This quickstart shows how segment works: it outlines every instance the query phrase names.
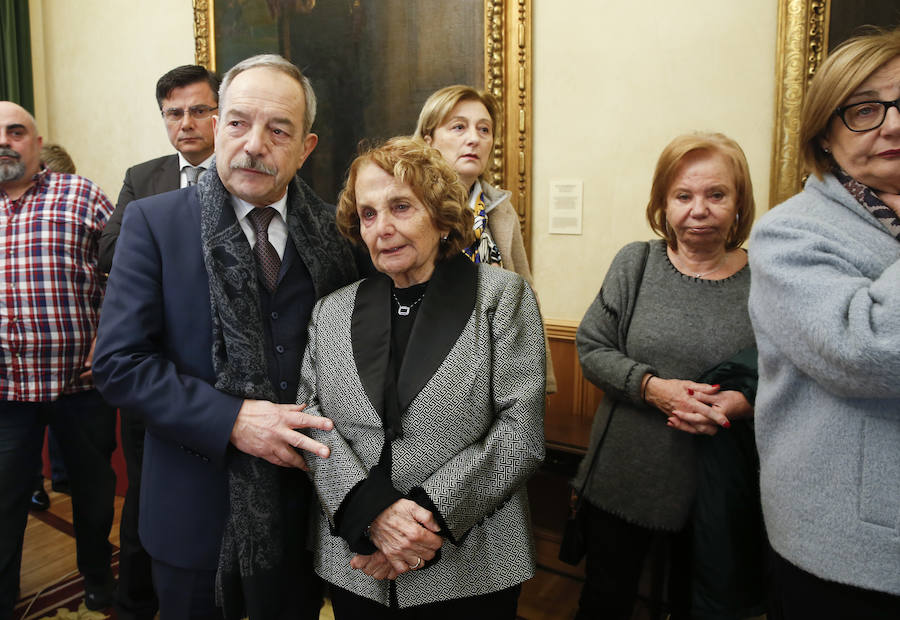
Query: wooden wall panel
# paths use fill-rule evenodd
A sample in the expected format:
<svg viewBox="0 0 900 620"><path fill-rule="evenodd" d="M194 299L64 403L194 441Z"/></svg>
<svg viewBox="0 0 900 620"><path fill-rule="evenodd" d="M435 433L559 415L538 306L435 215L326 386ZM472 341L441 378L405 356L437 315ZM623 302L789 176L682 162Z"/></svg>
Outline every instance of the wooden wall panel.
<svg viewBox="0 0 900 620"><path fill-rule="evenodd" d="M568 511L570 490L568 482L574 475L579 462L587 447L594 414L603 395L602 391L583 377L574 341L578 323L573 321L545 321L545 328L550 345L558 387L557 392L547 397L545 419L545 430L547 457L542 467L529 482L532 520L539 565L554 572L580 578L584 577L584 564L573 567L558 561L557 556Z"/></svg>
<svg viewBox="0 0 900 620"><path fill-rule="evenodd" d="M583 453L586 449L594 414L603 394L601 390L585 379L581 371L575 346L575 334L579 323L572 321L549 320L544 323L549 340L557 381L557 392L547 397L545 420L545 434L548 448Z"/></svg>

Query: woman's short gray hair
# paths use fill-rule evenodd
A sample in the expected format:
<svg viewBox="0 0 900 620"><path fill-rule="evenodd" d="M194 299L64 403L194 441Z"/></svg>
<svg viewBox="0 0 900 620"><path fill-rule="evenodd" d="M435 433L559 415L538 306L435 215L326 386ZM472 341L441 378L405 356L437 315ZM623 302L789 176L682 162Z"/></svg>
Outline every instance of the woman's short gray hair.
<svg viewBox="0 0 900 620"><path fill-rule="evenodd" d="M224 76L219 89L219 95L220 107L225 104L227 90L236 76L245 71L256 68L269 68L284 73L298 82L303 90L305 101L305 110L303 122L303 134L305 135L309 133L315 119L317 103L315 94L308 78L302 73L298 67L279 55L275 54L261 54L246 59L233 66Z"/></svg>

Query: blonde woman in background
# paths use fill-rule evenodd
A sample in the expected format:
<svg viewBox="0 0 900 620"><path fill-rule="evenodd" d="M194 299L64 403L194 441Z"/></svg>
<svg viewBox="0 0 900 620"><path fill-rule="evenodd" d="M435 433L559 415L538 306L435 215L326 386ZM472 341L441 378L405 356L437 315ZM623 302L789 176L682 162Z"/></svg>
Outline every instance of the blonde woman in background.
<svg viewBox="0 0 900 620"><path fill-rule="evenodd" d="M501 115L500 105L491 94L464 85L453 85L438 90L427 99L420 113L414 137L437 149L443 157L456 171L467 192L469 207L475 215L475 242L462 251L475 262L496 265L519 274L533 287L531 272L521 233L519 218L510 201L510 192L493 187L483 177L488 168ZM546 393L556 392L556 381L549 349L545 341L546 355Z"/></svg>

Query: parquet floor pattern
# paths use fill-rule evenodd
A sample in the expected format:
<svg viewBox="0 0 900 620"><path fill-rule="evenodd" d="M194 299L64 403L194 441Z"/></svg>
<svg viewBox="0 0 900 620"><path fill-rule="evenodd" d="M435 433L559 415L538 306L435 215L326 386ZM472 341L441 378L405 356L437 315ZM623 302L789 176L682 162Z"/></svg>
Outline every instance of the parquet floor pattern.
<svg viewBox="0 0 900 620"><path fill-rule="evenodd" d="M51 508L43 513L30 513L25 536L21 575L21 597L25 598L77 572L75 557L75 542L72 530L72 506L69 495L53 492L48 481L44 483L51 499ZM537 576L524 585L519 604L519 617L523 620L569 620L574 617L581 585L577 580L539 569ZM118 546L119 538L119 522L123 498L117 496L115 504L115 519L110 538L111 543ZM329 604L321 613L320 620L334 620Z"/></svg>

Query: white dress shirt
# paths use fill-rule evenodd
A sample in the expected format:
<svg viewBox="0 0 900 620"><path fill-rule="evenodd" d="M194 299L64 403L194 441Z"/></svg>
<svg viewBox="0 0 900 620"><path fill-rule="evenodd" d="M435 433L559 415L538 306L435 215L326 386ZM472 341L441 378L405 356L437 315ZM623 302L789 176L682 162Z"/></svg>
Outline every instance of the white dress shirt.
<svg viewBox="0 0 900 620"><path fill-rule="evenodd" d="M193 166L179 151L178 155L180 176L180 188L184 188L188 186L187 176L185 170L185 166ZM207 159L200 163L197 167L207 170L211 167L214 156L212 153Z"/></svg>
<svg viewBox="0 0 900 620"><path fill-rule="evenodd" d="M269 206L276 210L277 216L272 218L269 224L268 231L269 241L273 246L281 259L283 259L288 235L286 220L286 213L287 191L282 198ZM254 228L247 216L255 207L251 204L237 197L232 195L232 205L237 219L252 248L257 240Z"/></svg>

